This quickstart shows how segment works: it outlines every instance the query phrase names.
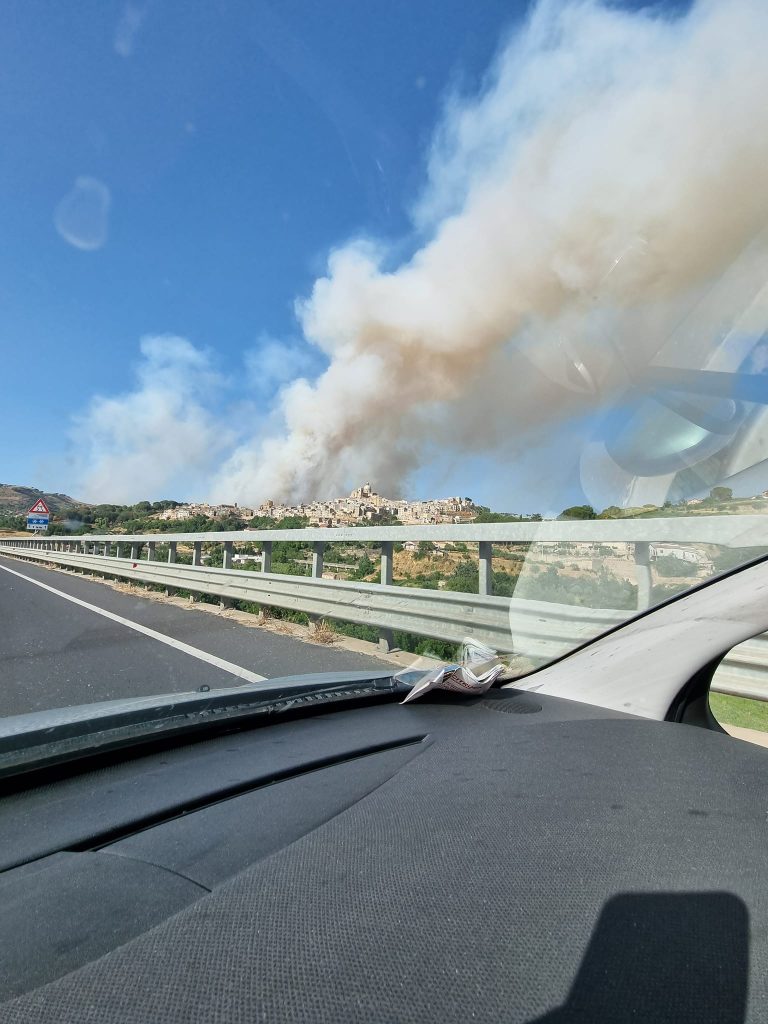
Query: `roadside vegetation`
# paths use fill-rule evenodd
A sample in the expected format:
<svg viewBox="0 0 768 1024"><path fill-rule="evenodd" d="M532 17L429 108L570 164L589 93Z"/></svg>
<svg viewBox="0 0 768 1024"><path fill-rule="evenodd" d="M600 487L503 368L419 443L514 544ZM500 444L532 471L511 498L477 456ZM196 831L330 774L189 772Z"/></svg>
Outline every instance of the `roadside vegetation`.
<svg viewBox="0 0 768 1024"><path fill-rule="evenodd" d="M746 728L764 732L768 732L768 703L759 700L739 697L712 692L709 696L709 700L711 712L720 724Z"/></svg>

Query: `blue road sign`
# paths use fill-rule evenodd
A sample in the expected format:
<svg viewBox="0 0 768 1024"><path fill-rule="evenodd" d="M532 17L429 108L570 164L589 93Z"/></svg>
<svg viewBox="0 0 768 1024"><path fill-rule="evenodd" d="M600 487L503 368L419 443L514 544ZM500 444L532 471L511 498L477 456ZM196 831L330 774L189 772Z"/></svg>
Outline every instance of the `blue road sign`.
<svg viewBox="0 0 768 1024"><path fill-rule="evenodd" d="M47 527L49 524L49 516L33 516L29 515L27 518L27 527L42 526Z"/></svg>

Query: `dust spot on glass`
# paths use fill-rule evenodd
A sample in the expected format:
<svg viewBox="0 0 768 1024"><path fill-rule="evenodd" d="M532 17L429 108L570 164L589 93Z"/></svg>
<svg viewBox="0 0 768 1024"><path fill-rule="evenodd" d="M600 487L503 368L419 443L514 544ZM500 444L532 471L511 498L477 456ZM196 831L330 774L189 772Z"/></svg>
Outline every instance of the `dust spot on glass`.
<svg viewBox="0 0 768 1024"><path fill-rule="evenodd" d="M109 210L111 203L111 194L107 186L97 179L83 176L77 178L72 189L59 203L56 209L54 219L55 227L64 240L79 249L89 251L97 250L103 246L107 239Z"/></svg>

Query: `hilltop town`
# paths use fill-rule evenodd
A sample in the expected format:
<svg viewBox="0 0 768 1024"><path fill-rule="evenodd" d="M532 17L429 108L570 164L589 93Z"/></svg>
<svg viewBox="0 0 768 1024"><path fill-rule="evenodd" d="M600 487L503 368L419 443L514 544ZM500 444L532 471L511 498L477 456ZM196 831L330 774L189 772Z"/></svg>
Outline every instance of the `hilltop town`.
<svg viewBox="0 0 768 1024"><path fill-rule="evenodd" d="M294 505L266 501L256 508L249 508L236 505L213 505L205 503L189 503L157 512L152 518L165 521L182 521L198 515L213 519L234 515L246 521L255 518L280 520L295 516L305 518L311 526L330 527L388 522L395 524L409 525L443 523L456 524L471 522L476 518L478 509L469 497L453 497L415 501L385 497L375 492L370 483L366 483L345 497Z"/></svg>

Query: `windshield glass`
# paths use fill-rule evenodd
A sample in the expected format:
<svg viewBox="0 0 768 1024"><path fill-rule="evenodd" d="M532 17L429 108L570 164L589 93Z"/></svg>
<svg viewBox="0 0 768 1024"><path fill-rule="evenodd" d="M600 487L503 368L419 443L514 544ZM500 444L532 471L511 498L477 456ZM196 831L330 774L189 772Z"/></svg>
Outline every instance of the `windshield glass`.
<svg viewBox="0 0 768 1024"><path fill-rule="evenodd" d="M768 7L762 0L638 3L419 0L197 4L164 0L7 4L2 52L4 254L0 259L2 375L0 486L0 717L133 697L223 688L305 673L396 673L458 660L467 643L504 664L501 680L522 677L630 617L768 552L768 68L764 52Z"/></svg>

